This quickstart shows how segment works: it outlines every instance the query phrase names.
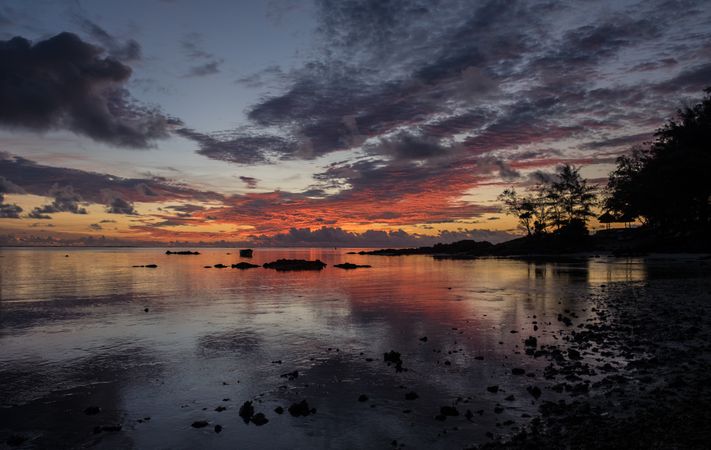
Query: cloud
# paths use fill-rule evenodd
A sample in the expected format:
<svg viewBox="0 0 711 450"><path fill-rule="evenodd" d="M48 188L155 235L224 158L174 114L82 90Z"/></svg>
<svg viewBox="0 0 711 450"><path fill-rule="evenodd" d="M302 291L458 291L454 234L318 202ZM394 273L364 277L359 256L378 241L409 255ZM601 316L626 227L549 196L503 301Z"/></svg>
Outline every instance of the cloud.
<svg viewBox="0 0 711 450"><path fill-rule="evenodd" d="M147 148L152 146L156 140L168 137L169 131L178 121L167 117L157 110L138 105L132 99L124 87L131 74L131 68L111 56L102 57L103 50L82 40L74 34L65 32L33 44L20 36L0 42L0 60L4 62L0 67L0 125L12 128L20 128L42 131L54 129L65 129L114 146L134 148Z"/></svg>
<svg viewBox="0 0 711 450"><path fill-rule="evenodd" d="M0 182L9 182L21 188L24 193L43 196L57 184L64 185L71 185L74 192L87 202L101 204L106 204L117 195L129 202L199 201L221 201L224 197L216 192L198 190L171 180L159 177L147 178L124 178L106 174L84 171L75 169L43 165L19 156L0 153ZM107 191L113 194L107 199L106 195Z"/></svg>
<svg viewBox="0 0 711 450"><path fill-rule="evenodd" d="M115 37L110 34L104 29L94 22L86 18L80 17L76 18L82 28L94 39L100 43L106 49L112 57L124 62L131 62L140 60L142 57L142 52L140 44L133 39L129 39L122 43Z"/></svg>
<svg viewBox="0 0 711 450"><path fill-rule="evenodd" d="M256 188L259 181L257 178L250 177L244 176L240 176L239 179L245 184L248 189L254 189Z"/></svg>
<svg viewBox="0 0 711 450"><path fill-rule="evenodd" d="M98 223L94 223L89 225L89 228L96 231L102 230L104 228Z"/></svg>
<svg viewBox="0 0 711 450"><path fill-rule="evenodd" d="M106 199L106 212L113 214L138 215L138 214L134 207L133 203L127 200L119 193L107 189L102 193Z"/></svg>
<svg viewBox="0 0 711 450"><path fill-rule="evenodd" d="M202 77L219 73L220 69L219 67L223 60L216 60L208 62L195 66L191 67L186 75L188 77Z"/></svg>
<svg viewBox="0 0 711 450"><path fill-rule="evenodd" d="M87 214L87 210L79 205L83 201L80 195L76 193L71 185L60 186L59 184L54 184L47 195L55 198L50 204L34 208L28 217L39 219L46 219L51 218L46 214L65 212L76 214Z"/></svg>

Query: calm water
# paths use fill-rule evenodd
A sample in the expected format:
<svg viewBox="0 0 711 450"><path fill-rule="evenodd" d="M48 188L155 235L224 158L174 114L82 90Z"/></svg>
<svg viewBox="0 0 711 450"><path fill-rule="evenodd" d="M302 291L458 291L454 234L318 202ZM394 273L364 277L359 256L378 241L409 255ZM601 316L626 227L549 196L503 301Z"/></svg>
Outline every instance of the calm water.
<svg viewBox="0 0 711 450"><path fill-rule="evenodd" d="M438 261L426 256L390 257L346 255L347 249L257 249L251 261L259 264L282 257L320 259L330 265L322 271L283 273L265 269L203 269L203 265L238 263L237 249L202 249L199 256L167 256L162 249L2 249L0 259L0 433L19 432L31 438L29 446L124 448L388 448L394 439L410 448L457 448L487 440L485 433L501 422L512 421L511 429L526 422L520 417L536 409L523 383L512 378L511 367L523 367L537 375L545 363L521 354L522 339L535 334L542 341L555 338L555 330L542 327L566 308L585 319L585 297L599 294L605 284L646 280L649 269L642 261L597 258L566 263L533 263L509 260ZM255 400L256 411L265 413L270 422L264 426L244 425L237 413L244 400ZM471 422L460 417L441 422L433 419L442 405L454 405L460 396L459 410L485 411ZM274 409L303 399L318 410L306 418L275 414ZM493 383L515 396L502 414L490 412L504 400L485 391ZM400 351L407 371L398 373L382 361L384 351ZM331 266L346 261L374 266L370 269L345 271ZM96 425L123 424L120 432L91 433ZM101 414L86 416L83 409L95 405L102 408ZM195 420L208 420L211 425L200 430L190 427ZM301 375L293 381L279 375L295 370ZM158 269L133 268L132 265L158 263ZM419 394L418 400L404 400L410 390ZM225 427L219 435L212 429L216 423ZM532 321L538 321L542 329L534 333ZM357 400L362 393L370 398L365 403Z"/></svg>

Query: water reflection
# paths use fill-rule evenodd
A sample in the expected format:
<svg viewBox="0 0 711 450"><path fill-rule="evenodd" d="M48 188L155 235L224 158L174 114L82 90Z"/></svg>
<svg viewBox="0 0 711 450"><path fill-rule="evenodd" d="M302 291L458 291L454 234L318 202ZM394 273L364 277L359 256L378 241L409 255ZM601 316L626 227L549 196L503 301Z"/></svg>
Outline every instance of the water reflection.
<svg viewBox="0 0 711 450"><path fill-rule="evenodd" d="M330 265L324 271L283 273L269 270L206 269L202 266L239 262L235 249L206 249L198 256L165 255L161 249L5 250L0 257L0 309L1 419L20 426L24 418L45 408L32 425L40 442L55 442L63 435L46 412L64 408L74 418L59 427L71 429L70 442L142 448L263 447L267 442L273 448L384 447L394 439L414 447L460 447L485 440L485 432L504 420L516 423L533 408L522 383L511 379L510 368L517 365L539 375L544 363L521 355L521 340L535 333L543 343L554 338L557 313L568 309L585 321L587 296L599 294L603 284L640 281L670 273L644 261L595 258L553 262L502 260L446 261L423 256L391 257L347 255L345 250L299 249L256 250L251 262L258 264L283 257L320 259ZM472 423L459 424L462 433L432 419L440 407L458 402L462 410L485 411ZM120 433L85 433L97 419L84 416L82 410L94 402L111 413L99 419L120 421L125 425ZM271 420L265 427L245 426L236 415L240 402L257 398L257 408ZM305 398L319 410L306 419L274 414L273 409ZM484 390L487 385L508 383L507 394L515 397L500 414L491 413L503 399ZM401 351L407 372L399 373L382 362L382 353L391 350ZM189 427L195 419L224 426L221 434ZM370 269L343 271L331 266L345 261L374 266ZM403 398L407 391L416 391L420 398L413 402ZM300 377L290 381L280 375L297 370ZM369 402L357 402L359 394L368 394ZM157 269L131 267L156 263ZM227 411L214 411L218 405L227 405ZM150 424L136 421L150 415Z"/></svg>

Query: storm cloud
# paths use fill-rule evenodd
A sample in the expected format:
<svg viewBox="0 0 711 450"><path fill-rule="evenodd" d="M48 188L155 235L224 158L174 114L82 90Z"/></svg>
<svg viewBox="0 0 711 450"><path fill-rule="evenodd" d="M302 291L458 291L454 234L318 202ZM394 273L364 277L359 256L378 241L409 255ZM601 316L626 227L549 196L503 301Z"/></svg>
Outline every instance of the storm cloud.
<svg viewBox="0 0 711 450"><path fill-rule="evenodd" d="M0 43L0 126L41 131L56 129L65 129L114 146L134 148L147 148L152 146L155 140L168 137L170 128L178 121L168 118L157 110L136 104L124 87L132 72L131 68L112 56L103 56L103 49L83 41L75 34L64 32L50 38L33 43L26 39L18 36Z"/></svg>

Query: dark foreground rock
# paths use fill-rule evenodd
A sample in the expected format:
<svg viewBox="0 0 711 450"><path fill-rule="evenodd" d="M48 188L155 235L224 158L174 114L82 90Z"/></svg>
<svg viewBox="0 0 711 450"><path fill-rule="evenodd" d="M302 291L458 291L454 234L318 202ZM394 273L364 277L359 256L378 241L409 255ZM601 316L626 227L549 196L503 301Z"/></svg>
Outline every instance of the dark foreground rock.
<svg viewBox="0 0 711 450"><path fill-rule="evenodd" d="M308 260L292 259L280 259L275 261L263 264L264 268L274 269L278 271L286 271L309 270L321 270L327 265L319 260L312 261Z"/></svg>
<svg viewBox="0 0 711 450"><path fill-rule="evenodd" d="M371 266L369 265L360 265L346 262L346 263L339 264L335 264L334 267L348 270L360 268L371 268Z"/></svg>
<svg viewBox="0 0 711 450"><path fill-rule="evenodd" d="M167 255L200 255L200 253L196 251L171 251L169 250L164 253Z"/></svg>
<svg viewBox="0 0 711 450"><path fill-rule="evenodd" d="M543 372L545 378L526 388L532 400L539 404L538 413L524 428L511 435L498 436L495 441L470 448L495 449L574 448L579 449L614 448L704 449L711 440L711 386L708 382L711 369L711 301L708 282L693 281L686 284L676 279L623 284L605 287L605 293L591 299L589 309L593 314L585 320L574 317L570 326L561 330L560 339L554 344L542 345L529 357L549 362Z"/></svg>

